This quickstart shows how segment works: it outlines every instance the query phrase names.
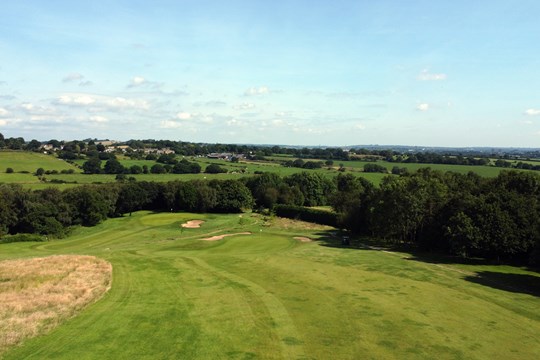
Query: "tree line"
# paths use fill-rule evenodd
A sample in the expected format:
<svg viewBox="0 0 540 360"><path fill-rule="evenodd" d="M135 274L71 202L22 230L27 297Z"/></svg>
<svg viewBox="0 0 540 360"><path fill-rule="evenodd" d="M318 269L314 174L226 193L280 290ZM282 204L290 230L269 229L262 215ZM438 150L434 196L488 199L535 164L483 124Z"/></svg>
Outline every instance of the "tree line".
<svg viewBox="0 0 540 360"><path fill-rule="evenodd" d="M534 173L511 171L502 171L497 178L483 178L473 173L463 174L436 171L426 168L413 173L400 176L386 176L378 188L362 178L341 174L336 178L337 189L329 201L338 214L341 226L355 233L380 238L394 245L406 245L429 251L436 251L464 257L478 257L522 263L540 263L540 176Z"/></svg>
<svg viewBox="0 0 540 360"><path fill-rule="evenodd" d="M302 172L283 177L271 172L238 180L210 180L176 181L165 183L135 182L83 185L61 191L54 188L32 191L15 184L0 184L0 235L28 233L61 237L74 225L93 226L108 218L130 213L137 210L211 212L238 212L249 209L259 210L280 207L290 212L299 207L331 205L336 212L338 226L357 234L378 238L394 245L405 246L467 257L478 257L518 263L540 263L540 176L531 172L503 171L495 178L483 178L473 173L463 174L436 171L426 168L413 173L405 173L399 176L385 176L378 188L364 178L342 173L331 179L318 173ZM314 220L318 214L309 212L309 216Z"/></svg>

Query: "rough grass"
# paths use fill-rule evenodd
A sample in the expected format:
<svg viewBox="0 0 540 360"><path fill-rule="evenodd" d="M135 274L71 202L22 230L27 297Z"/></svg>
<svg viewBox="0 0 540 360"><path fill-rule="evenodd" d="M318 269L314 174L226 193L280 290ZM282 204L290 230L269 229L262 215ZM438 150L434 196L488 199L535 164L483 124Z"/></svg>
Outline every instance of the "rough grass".
<svg viewBox="0 0 540 360"><path fill-rule="evenodd" d="M88 304L99 298L110 288L111 280L111 265L105 261L89 256L60 255L47 257L16 260L7 260L0 262L0 356L8 348L18 344L24 340L49 331L67 318L71 317Z"/></svg>
<svg viewBox="0 0 540 360"><path fill-rule="evenodd" d="M492 359L540 359L540 278L538 273L514 267L455 262L449 259L372 249L362 246L362 239L353 239L350 248L340 248L340 238L333 237L334 229L285 219L261 217L255 214L236 215L138 212L129 217L112 219L92 228L79 228L70 238L46 243L0 244L0 259L67 253L93 254L107 260L114 265L115 283L105 298L45 335L30 339L5 354L6 359L36 358L43 359L104 358L170 359L174 358L197 359ZM250 231L252 236L232 236L216 242L199 241L204 238ZM186 229L179 226L193 218L206 221L201 228ZM306 243L293 239L297 235L315 240Z"/></svg>

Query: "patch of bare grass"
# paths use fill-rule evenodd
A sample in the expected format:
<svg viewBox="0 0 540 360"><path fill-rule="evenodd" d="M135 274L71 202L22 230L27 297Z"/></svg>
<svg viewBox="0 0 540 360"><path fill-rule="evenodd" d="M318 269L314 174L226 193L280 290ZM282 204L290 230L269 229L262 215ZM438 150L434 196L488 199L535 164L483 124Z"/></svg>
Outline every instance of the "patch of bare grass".
<svg viewBox="0 0 540 360"><path fill-rule="evenodd" d="M111 264L103 260L90 256L61 255L40 258L0 261L0 354L8 348L21 342L25 339L39 335L48 331L56 326L62 321L73 316L90 303L94 302L110 289L112 277L112 268Z"/></svg>
<svg viewBox="0 0 540 360"><path fill-rule="evenodd" d="M226 237L238 235L251 235L251 232L240 232L242 233L227 234L214 236L206 238L201 239L201 240L208 241L214 241L221 240Z"/></svg>
<svg viewBox="0 0 540 360"><path fill-rule="evenodd" d="M272 219L272 225L284 229L289 229L312 230L317 230L322 231L335 229L330 226L323 225L307 222L285 218L276 217Z"/></svg>
<svg viewBox="0 0 540 360"><path fill-rule="evenodd" d="M302 242L310 242L314 241L310 238L306 237L297 236L295 237L294 238L294 239L299 241Z"/></svg>

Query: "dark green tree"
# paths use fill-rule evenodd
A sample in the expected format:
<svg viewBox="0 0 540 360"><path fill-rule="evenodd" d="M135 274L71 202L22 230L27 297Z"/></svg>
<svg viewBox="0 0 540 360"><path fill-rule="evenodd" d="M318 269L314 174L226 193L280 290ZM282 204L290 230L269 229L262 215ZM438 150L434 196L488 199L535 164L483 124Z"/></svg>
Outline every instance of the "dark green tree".
<svg viewBox="0 0 540 360"><path fill-rule="evenodd" d="M83 163L83 164L82 168L84 173L87 174L97 174L101 173L101 160L98 158L92 158Z"/></svg>

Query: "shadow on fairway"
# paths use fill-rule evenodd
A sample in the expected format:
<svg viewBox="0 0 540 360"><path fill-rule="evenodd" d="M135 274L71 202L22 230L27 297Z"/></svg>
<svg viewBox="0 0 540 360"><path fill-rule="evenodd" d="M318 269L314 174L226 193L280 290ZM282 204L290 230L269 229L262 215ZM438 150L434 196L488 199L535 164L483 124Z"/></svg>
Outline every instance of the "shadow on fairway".
<svg viewBox="0 0 540 360"><path fill-rule="evenodd" d="M463 279L474 283L510 292L527 294L540 297L540 277L531 275L493 272L489 271L480 271L474 276L467 276Z"/></svg>
<svg viewBox="0 0 540 360"><path fill-rule="evenodd" d="M365 237L360 238L353 236L350 237L348 246L343 244L343 236L349 236L345 232L338 230L328 230L326 231L322 231L316 234L318 240L320 245L326 247L349 249L366 250L390 250L391 248L381 240Z"/></svg>
<svg viewBox="0 0 540 360"><path fill-rule="evenodd" d="M389 246L383 241L366 237L351 239L349 245L342 244L343 233L337 230L317 232L318 240L320 245L326 247L361 250L381 250L403 252L411 255L405 260L441 265L450 265L455 264L470 265L497 266L499 263L479 258L464 258L433 253L412 252L410 248L402 248L393 246ZM533 296L540 297L540 276L521 274L506 273L491 271L479 271L474 275L467 275L463 279L470 282L509 292L528 294ZM538 269L529 268L527 270L538 273ZM474 272L473 268L470 272Z"/></svg>

